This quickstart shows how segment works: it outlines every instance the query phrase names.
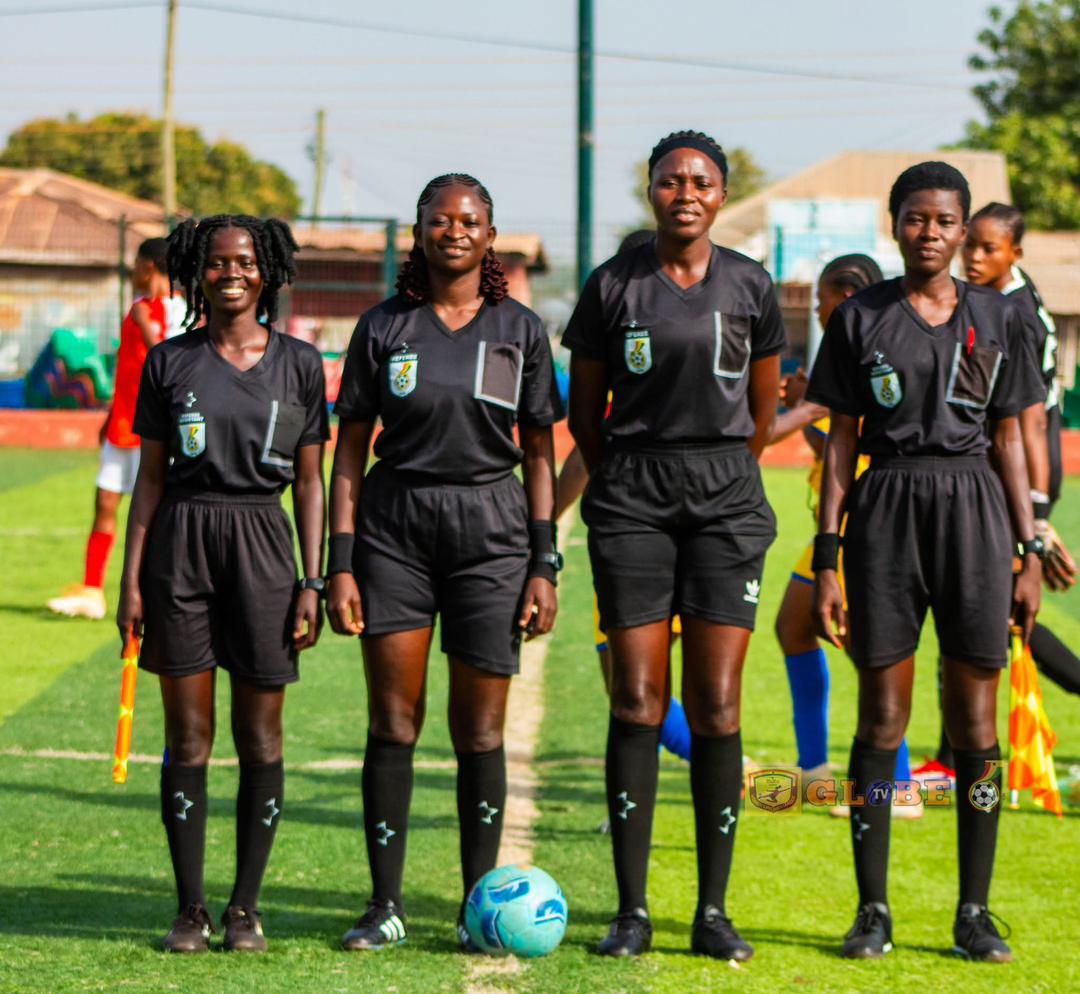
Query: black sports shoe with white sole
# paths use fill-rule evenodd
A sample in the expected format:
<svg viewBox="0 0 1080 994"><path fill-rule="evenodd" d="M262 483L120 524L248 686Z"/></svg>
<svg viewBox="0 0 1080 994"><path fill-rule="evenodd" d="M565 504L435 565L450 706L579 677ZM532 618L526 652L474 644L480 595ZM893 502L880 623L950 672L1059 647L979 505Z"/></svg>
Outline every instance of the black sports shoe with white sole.
<svg viewBox="0 0 1080 994"><path fill-rule="evenodd" d="M845 937L841 952L843 958L862 959L879 959L892 950L892 922L888 907L881 903L874 902L866 904L859 908L854 925Z"/></svg>
<svg viewBox="0 0 1080 994"><path fill-rule="evenodd" d="M986 962L1010 962L1013 958L1012 951L1000 934L993 920L993 916L988 908L975 904L960 905L954 925L954 952L971 960ZM1007 924L1002 921L1007 931L1006 938L1011 932Z"/></svg>
<svg viewBox="0 0 1080 994"><path fill-rule="evenodd" d="M612 922L607 936L598 944L597 951L600 955L615 956L637 956L650 950L653 930L647 911L640 907L627 912L620 912Z"/></svg>
<svg viewBox="0 0 1080 994"><path fill-rule="evenodd" d="M365 912L342 938L341 944L344 949L350 951L367 950L377 950L389 946L403 943L406 938L405 917L393 900L382 901L373 899L368 902Z"/></svg>
<svg viewBox="0 0 1080 994"><path fill-rule="evenodd" d="M261 923L261 914L255 909L230 905L223 914L222 923L224 932L223 939L223 950L228 951L264 952L268 948Z"/></svg>
<svg viewBox="0 0 1080 994"><path fill-rule="evenodd" d="M749 961L753 956L753 947L744 940L735 928L730 919L714 906L708 904L695 919L692 930L692 951L697 954L709 956L716 959L743 962Z"/></svg>

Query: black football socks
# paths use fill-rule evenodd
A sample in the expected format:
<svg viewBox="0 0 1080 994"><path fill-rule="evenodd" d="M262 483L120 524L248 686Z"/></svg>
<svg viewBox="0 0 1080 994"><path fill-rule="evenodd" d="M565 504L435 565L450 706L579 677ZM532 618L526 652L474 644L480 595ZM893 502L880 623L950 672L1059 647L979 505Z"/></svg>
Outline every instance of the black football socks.
<svg viewBox="0 0 1080 994"><path fill-rule="evenodd" d="M191 766L179 766L164 764L161 769L160 787L162 820L165 828L175 876L180 912L193 904L205 905L203 878L206 829L208 811L207 794L207 765Z"/></svg>
<svg viewBox="0 0 1080 994"><path fill-rule="evenodd" d="M398 908L403 908L402 891L408 816L413 784L413 764L414 744L401 744L379 739L368 733L362 776L365 836L373 886L373 898L378 901L392 900Z"/></svg>
<svg viewBox="0 0 1080 994"><path fill-rule="evenodd" d="M1000 748L996 743L992 748L979 751L954 750L956 765L956 781L957 829L961 904L987 905L994 860L1002 795L1002 777L1000 764L993 769L987 764L1000 761ZM987 771L992 769L990 776L986 777Z"/></svg>
<svg viewBox="0 0 1080 994"><path fill-rule="evenodd" d="M855 739L851 750L849 772L853 785L850 825L860 906L870 903L887 904L887 886L891 808L894 792L894 781L897 750L875 749Z"/></svg>
<svg viewBox="0 0 1080 994"><path fill-rule="evenodd" d="M1033 658L1039 670L1063 689L1070 693L1080 694L1080 660L1054 633L1040 623L1036 623L1032 632L1030 643Z"/></svg>
<svg viewBox="0 0 1080 994"><path fill-rule="evenodd" d="M645 726L624 722L612 715L609 720L609 731L606 756L606 790L620 913L647 908L646 888L650 843L658 780L658 753L660 738L660 726Z"/></svg>
<svg viewBox="0 0 1080 994"><path fill-rule="evenodd" d="M468 754L458 753L457 799L460 833L460 853L464 892L466 896L479 878L496 866L505 809L507 787L505 753L502 746L486 752Z"/></svg>
<svg viewBox="0 0 1080 994"><path fill-rule="evenodd" d="M692 736L690 774L695 816L698 870L698 915L709 905L725 914L725 896L732 861L742 785L742 752L741 731L720 737Z"/></svg>
<svg viewBox="0 0 1080 994"><path fill-rule="evenodd" d="M236 878L229 905L255 910L259 892L283 807L284 770L280 758L277 762L261 764L240 764L239 784L236 811Z"/></svg>

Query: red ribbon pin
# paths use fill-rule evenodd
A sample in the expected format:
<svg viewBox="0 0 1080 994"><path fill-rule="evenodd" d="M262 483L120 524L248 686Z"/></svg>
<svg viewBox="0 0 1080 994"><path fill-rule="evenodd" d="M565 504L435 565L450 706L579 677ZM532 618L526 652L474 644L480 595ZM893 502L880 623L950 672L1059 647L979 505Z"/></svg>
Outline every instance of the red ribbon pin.
<svg viewBox="0 0 1080 994"><path fill-rule="evenodd" d="M975 330L973 326L969 326L967 338L967 355L971 355L975 342L976 335L975 334Z"/></svg>

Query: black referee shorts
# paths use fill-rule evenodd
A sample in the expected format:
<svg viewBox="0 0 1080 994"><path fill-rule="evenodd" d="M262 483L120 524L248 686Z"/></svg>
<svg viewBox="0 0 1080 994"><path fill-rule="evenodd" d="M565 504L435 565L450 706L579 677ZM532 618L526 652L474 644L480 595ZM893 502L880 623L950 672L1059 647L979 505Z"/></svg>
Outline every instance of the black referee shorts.
<svg viewBox="0 0 1080 994"><path fill-rule="evenodd" d="M377 463L365 478L361 494L353 566L361 597L366 635L379 635L432 626L437 612L441 618L442 651L489 672L507 676L518 672L521 634L517 621L529 561L528 512L524 487L513 474L488 485L433 485L396 472L383 463Z"/></svg>
<svg viewBox="0 0 1080 994"><path fill-rule="evenodd" d="M844 560L852 658L858 668L886 667L915 654L927 609L932 610L942 655L988 668L1002 668L1007 664L1008 620L1011 604L1014 545L1002 485L984 456L974 457L873 458L870 469L859 478L850 497L844 543Z"/></svg>
<svg viewBox="0 0 1080 994"><path fill-rule="evenodd" d="M277 687L298 680L298 659L292 643L293 611L297 578L291 525L277 495L246 496L214 494L167 496L157 510L148 538L140 582L144 605L144 636L139 666L163 676L184 677L220 666L236 677L258 686Z"/></svg>
<svg viewBox="0 0 1080 994"><path fill-rule="evenodd" d="M764 494L759 466L744 442L719 445L609 449L591 477L582 501L582 517L588 527L588 543L602 629L634 627L662 620L678 614L753 630L760 593L765 554L776 535L775 517Z"/></svg>

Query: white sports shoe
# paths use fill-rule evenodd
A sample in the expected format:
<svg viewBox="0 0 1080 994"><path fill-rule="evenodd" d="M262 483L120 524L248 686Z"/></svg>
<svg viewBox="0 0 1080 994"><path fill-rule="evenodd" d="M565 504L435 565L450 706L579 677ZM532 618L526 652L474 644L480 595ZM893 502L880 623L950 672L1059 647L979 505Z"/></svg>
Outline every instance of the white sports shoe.
<svg viewBox="0 0 1080 994"><path fill-rule="evenodd" d="M54 613L70 617L82 617L94 620L102 620L106 613L106 603L104 593L101 588L87 586L80 584L74 584L64 589L60 596L50 599L47 603L48 609Z"/></svg>

